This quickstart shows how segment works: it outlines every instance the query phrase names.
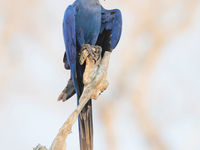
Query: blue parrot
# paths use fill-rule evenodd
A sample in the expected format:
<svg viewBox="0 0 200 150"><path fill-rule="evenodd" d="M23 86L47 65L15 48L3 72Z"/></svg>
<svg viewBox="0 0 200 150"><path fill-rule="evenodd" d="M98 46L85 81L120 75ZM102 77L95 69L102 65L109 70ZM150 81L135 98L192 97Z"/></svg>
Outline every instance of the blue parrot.
<svg viewBox="0 0 200 150"><path fill-rule="evenodd" d="M84 44L97 45L102 47L102 56L106 50L112 52L120 40L122 28L122 18L120 10L117 9L109 10L104 9L99 2L99 0L76 0L72 5L68 6L64 14L63 25L63 33L66 51L63 60L65 64L65 68L71 70L71 77L66 88L62 91L67 95L59 99L64 101L68 99L76 93L77 95L77 103L79 103L79 99L82 93L84 85L83 84L83 76L85 65L80 65L79 60L79 53L83 45ZM79 134L80 144L81 150L93 150L93 134L92 111L92 104L91 99L86 105L79 116Z"/></svg>

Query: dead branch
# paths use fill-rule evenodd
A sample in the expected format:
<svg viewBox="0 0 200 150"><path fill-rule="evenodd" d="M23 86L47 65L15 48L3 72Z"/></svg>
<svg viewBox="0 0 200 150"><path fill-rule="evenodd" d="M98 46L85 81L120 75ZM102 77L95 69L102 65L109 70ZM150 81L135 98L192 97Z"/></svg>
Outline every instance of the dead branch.
<svg viewBox="0 0 200 150"><path fill-rule="evenodd" d="M69 117L60 129L51 146L49 150L65 150L66 148L66 142L65 142L67 137L72 131L72 127L75 122L77 119L80 113L86 104L90 99L94 99L96 100L100 94L101 93L108 87L108 81L106 80L107 72L110 56L110 52L105 52L103 58L101 58L101 50L91 46L91 51L92 49L93 53L97 59L94 62L94 56L87 52L87 50L81 52L80 62L82 65L86 60L86 66L85 71L83 76L84 88L84 89L79 101L80 102L78 106L74 111ZM44 147L40 145L39 145L33 150L48 150Z"/></svg>

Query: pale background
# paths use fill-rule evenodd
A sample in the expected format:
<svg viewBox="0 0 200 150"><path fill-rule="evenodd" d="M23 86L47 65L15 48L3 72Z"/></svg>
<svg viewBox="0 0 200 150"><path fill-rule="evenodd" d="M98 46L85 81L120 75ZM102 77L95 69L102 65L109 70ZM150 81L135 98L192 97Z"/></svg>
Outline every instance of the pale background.
<svg viewBox="0 0 200 150"><path fill-rule="evenodd" d="M110 85L107 91L105 91L97 101L93 102L94 109L94 150L200 150L200 18L200 0L194 0L101 0L102 5L109 9L114 8L118 8L122 11L123 17L123 31L121 40L118 46L113 52L111 57L108 78ZM58 130L69 115L76 108L76 98L75 96L67 102L61 103L56 101L57 97L65 86L69 76L69 72L65 71L62 61L64 50L64 44L62 34L62 19L66 7L74 1L71 0L1 0L0 3L0 150L27 150L31 149L40 143L49 147ZM67 140L67 150L79 150L78 129L77 123L73 128L73 132Z"/></svg>

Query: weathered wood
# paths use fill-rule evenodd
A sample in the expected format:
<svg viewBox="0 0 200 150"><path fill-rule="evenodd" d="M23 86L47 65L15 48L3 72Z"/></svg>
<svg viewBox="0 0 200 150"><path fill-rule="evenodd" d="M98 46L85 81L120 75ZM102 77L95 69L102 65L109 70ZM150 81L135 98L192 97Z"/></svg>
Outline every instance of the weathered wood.
<svg viewBox="0 0 200 150"><path fill-rule="evenodd" d="M78 106L74 111L69 117L60 129L51 146L49 150L66 150L66 139L68 135L72 132L72 127L75 122L77 119L80 113L86 104L90 99L94 99L96 100L100 94L101 93L108 87L108 81L106 80L107 72L110 56L111 52L105 52L103 58L101 58L101 50L97 47L93 47L92 50L95 53L88 53L87 51L83 51L80 58L80 63L84 63L86 60L86 66L83 78L84 85L84 89L82 94L79 100L80 102ZM47 150L46 148L40 145L39 145L33 150Z"/></svg>

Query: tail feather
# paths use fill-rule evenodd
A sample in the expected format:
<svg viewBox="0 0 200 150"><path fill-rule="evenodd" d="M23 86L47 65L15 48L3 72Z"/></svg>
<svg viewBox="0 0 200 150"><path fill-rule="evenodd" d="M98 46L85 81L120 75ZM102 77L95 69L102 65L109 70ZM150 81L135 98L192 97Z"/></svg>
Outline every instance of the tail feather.
<svg viewBox="0 0 200 150"><path fill-rule="evenodd" d="M93 150L93 126L92 109L92 104L91 99L86 105L82 111L79 117L79 132L80 146L80 150Z"/></svg>

